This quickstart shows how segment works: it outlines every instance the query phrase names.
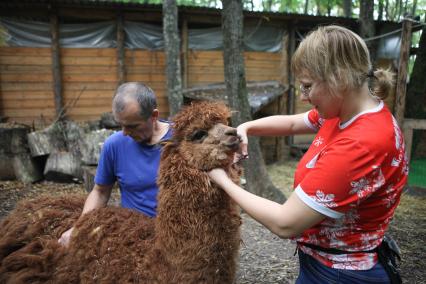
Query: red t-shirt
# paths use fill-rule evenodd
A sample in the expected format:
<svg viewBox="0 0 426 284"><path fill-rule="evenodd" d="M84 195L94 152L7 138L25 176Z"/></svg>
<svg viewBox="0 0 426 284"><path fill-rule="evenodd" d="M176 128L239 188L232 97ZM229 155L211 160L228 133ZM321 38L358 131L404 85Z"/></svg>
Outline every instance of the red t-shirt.
<svg viewBox="0 0 426 284"><path fill-rule="evenodd" d="M401 193L407 179L408 167L402 133L388 108L381 102L376 108L359 114L346 123L341 124L339 118L327 119L320 118L318 112L314 109L305 114L305 123L318 132L310 147L297 166L294 185L296 194L305 204L324 215L326 219L304 232L295 240L328 248L335 248L346 251L365 251L373 249L380 244L390 221L399 202ZM300 249L329 267L341 269L364 270L372 268L377 263L377 255L372 253L329 254L300 245Z"/></svg>

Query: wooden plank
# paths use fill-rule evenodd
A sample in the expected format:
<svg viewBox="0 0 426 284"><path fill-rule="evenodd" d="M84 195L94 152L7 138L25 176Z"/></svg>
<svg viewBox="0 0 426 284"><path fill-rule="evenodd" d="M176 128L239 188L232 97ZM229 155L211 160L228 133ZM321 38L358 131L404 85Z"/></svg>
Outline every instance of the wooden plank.
<svg viewBox="0 0 426 284"><path fill-rule="evenodd" d="M116 74L110 74L100 73L98 74L67 74L63 76L63 81L66 82L117 82L117 78Z"/></svg>
<svg viewBox="0 0 426 284"><path fill-rule="evenodd" d="M144 82L148 85L151 85L151 82L165 82L166 78L165 74L129 74L128 76L128 80L131 81L139 81Z"/></svg>
<svg viewBox="0 0 426 284"><path fill-rule="evenodd" d="M116 57L116 49L114 48L62 48L61 51L61 56L64 57Z"/></svg>
<svg viewBox="0 0 426 284"><path fill-rule="evenodd" d="M55 112L54 108L33 108L31 109L4 109L4 115L13 118L19 118L34 117L38 117L41 115L48 117L53 117L55 116Z"/></svg>
<svg viewBox="0 0 426 284"><path fill-rule="evenodd" d="M106 91L104 90L97 91L95 90L84 90L84 91L81 95L80 94L81 91L70 91L64 92L64 98L67 100L77 98L80 95L80 97L80 99L89 99L98 98L96 99L103 98L108 98L112 100L115 90Z"/></svg>
<svg viewBox="0 0 426 284"><path fill-rule="evenodd" d="M29 73L31 74L23 73L10 73L8 74L2 74L2 83L5 82L53 82L53 77L52 79L53 74L46 74L40 73L42 74L34 73Z"/></svg>
<svg viewBox="0 0 426 284"><path fill-rule="evenodd" d="M219 67L223 67L223 60L219 58L215 58L217 59L207 59L189 60L188 64L190 69L193 66L206 66ZM264 67L269 68L267 67L279 69L281 65L280 59L279 59L274 60L252 61L245 61L245 67Z"/></svg>
<svg viewBox="0 0 426 284"><path fill-rule="evenodd" d="M18 82L8 82L2 81L0 85L1 90L2 92L7 91L51 91L52 85L52 83L48 83L42 82L44 83L39 83L29 82L31 83L22 82L16 83Z"/></svg>
<svg viewBox="0 0 426 284"><path fill-rule="evenodd" d="M61 64L66 65L75 65L88 66L92 65L111 66L117 66L117 63L116 56L112 57L63 57L61 61Z"/></svg>
<svg viewBox="0 0 426 284"><path fill-rule="evenodd" d="M54 102L53 97L51 99L37 100L38 99L18 100L3 100L2 104L4 110L23 109L31 109L50 108L54 108L55 106Z"/></svg>
<svg viewBox="0 0 426 284"><path fill-rule="evenodd" d="M244 59L247 60L269 60L272 58L276 57L280 58L280 54L279 52L275 53L265 52L254 52L250 51L252 52L244 52ZM200 51L190 50L189 53L189 59L195 59L204 58L209 59L222 58L222 51Z"/></svg>
<svg viewBox="0 0 426 284"><path fill-rule="evenodd" d="M46 48L26 47L0 47L0 54L1 56L6 55L10 55L14 56L19 55L24 56L26 55L51 57L51 50L50 48Z"/></svg>
<svg viewBox="0 0 426 284"><path fill-rule="evenodd" d="M24 73L34 73L34 72L51 74L52 71L50 66L44 65L0 65L0 74L4 74L17 73L21 74Z"/></svg>
<svg viewBox="0 0 426 284"><path fill-rule="evenodd" d="M162 60L165 62L165 52L163 51L156 51L131 49L126 49L125 52L125 57L130 59L131 58L135 58L139 59L140 58L144 59L148 58L153 61Z"/></svg>
<svg viewBox="0 0 426 284"><path fill-rule="evenodd" d="M3 91L2 94L2 99L5 100L38 100L53 99L53 91Z"/></svg>
<svg viewBox="0 0 426 284"><path fill-rule="evenodd" d="M248 64L245 66L245 70L249 70L260 71L261 73L266 72L276 72L280 70L280 64L273 64L269 63L264 65L262 64ZM191 66L190 66L189 70L192 72L222 72L223 74L223 66L205 65L199 64L195 64Z"/></svg>
<svg viewBox="0 0 426 284"><path fill-rule="evenodd" d="M403 128L407 128L416 129L426 130L426 120L424 119L404 119L403 124Z"/></svg>
<svg viewBox="0 0 426 284"><path fill-rule="evenodd" d="M126 66L150 66L162 68L165 68L166 64L165 60L162 59L157 61L153 60L149 58L126 58L125 61Z"/></svg>
<svg viewBox="0 0 426 284"><path fill-rule="evenodd" d="M116 73L117 71L117 66L105 66L91 65L87 66L69 65L64 65L62 69L63 74L74 74L78 73L82 74L87 73L92 74L97 73L95 74L102 73Z"/></svg>
<svg viewBox="0 0 426 284"><path fill-rule="evenodd" d="M1 57L0 55L0 64L3 65L46 65L51 66L52 61L51 60L51 56L22 56L18 55L10 56L6 56L2 55Z"/></svg>
<svg viewBox="0 0 426 284"><path fill-rule="evenodd" d="M412 35L411 31L412 27L412 19L404 19L402 27L402 35L399 61L397 77L396 95L395 108L395 117L399 125L402 125L404 119L405 103L407 83L408 68L409 52L411 45L411 39Z"/></svg>

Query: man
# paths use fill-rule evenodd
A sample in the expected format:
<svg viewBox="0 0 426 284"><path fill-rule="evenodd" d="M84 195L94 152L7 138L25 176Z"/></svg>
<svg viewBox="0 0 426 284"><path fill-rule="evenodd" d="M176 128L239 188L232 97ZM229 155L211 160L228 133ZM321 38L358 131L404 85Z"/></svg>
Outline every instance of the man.
<svg viewBox="0 0 426 284"><path fill-rule="evenodd" d="M141 83L129 82L119 86L113 100L113 113L115 120L121 125L122 130L110 136L104 143L95 178L95 186L88 196L83 209L82 215L92 210L105 206L109 200L113 185L117 180L119 185L121 194L121 206L139 211L153 218L156 214L158 188L156 182L161 150L159 142L171 138L171 128L169 123L159 120L159 114L154 93L149 87ZM58 242L67 247L74 226L62 234Z"/></svg>

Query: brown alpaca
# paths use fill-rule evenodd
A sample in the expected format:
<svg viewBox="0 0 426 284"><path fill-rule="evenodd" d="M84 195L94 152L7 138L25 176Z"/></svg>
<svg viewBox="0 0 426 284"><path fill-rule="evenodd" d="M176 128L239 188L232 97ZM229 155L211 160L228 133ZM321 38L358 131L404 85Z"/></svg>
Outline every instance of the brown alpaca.
<svg viewBox="0 0 426 284"><path fill-rule="evenodd" d="M234 282L240 238L239 230L240 220L237 207L223 191L209 181L206 171L218 167L224 168L234 180L238 182L240 171L232 163L233 155L238 148L239 142L235 129L226 126L230 111L222 104L202 102L188 106L174 118L174 138L163 147L159 176L158 215L154 220L127 209L110 207L95 210L84 215L77 223L68 249L61 248L56 242L61 232L55 231L54 236L42 236L31 242L28 237L23 238L29 243L16 250L3 245L4 258L0 259L0 282L8 282L88 283L230 283ZM31 237L42 234L30 232ZM13 219L13 213L5 221ZM74 215L66 218L75 220ZM0 245L4 237L0 237Z"/></svg>

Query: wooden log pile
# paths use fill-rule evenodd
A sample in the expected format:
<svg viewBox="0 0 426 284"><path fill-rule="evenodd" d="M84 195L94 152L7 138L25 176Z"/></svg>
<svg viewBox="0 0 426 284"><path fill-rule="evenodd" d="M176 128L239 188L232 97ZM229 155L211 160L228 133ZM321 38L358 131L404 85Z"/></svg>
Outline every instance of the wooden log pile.
<svg viewBox="0 0 426 284"><path fill-rule="evenodd" d="M107 137L115 131L111 129L99 129L99 123L95 124L78 124L69 120L62 121L58 121L44 129L30 132L30 127L19 124L12 124L0 123L0 179L17 179L27 183L35 182L44 178L47 180L59 182L79 182L84 181L88 190L93 187L93 178L100 155L102 146Z"/></svg>
<svg viewBox="0 0 426 284"><path fill-rule="evenodd" d="M29 127L21 124L13 123L0 123L0 180L11 179L16 179L25 183L30 183L42 179L42 175L36 164L36 161L31 156L27 141L27 134L31 131Z"/></svg>

